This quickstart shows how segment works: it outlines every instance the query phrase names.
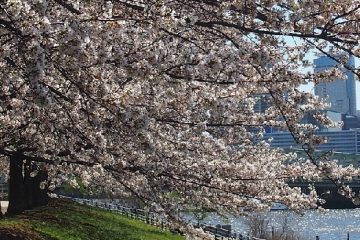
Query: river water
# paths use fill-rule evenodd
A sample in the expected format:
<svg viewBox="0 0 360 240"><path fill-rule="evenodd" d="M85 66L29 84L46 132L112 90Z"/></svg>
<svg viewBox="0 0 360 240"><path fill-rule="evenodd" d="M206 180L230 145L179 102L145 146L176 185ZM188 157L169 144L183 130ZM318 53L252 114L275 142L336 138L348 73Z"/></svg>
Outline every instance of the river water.
<svg viewBox="0 0 360 240"><path fill-rule="evenodd" d="M321 212L317 210L311 210L305 211L303 215L298 214L287 210L273 211L261 216L269 221L268 228L281 229L284 225L289 229L290 229L305 240L315 240L317 235L322 240L347 240L347 234L348 232L351 240L360 240L360 209L332 209L325 212ZM232 217L226 220L222 219L214 214L210 214L200 223L205 223L213 225L220 224L231 224L233 230L246 234L250 231L245 217L238 217L236 218Z"/></svg>
<svg viewBox="0 0 360 240"><path fill-rule="evenodd" d="M259 214L260 218L265 218L268 222L268 230L274 229L279 230L285 227L296 234L296 236L300 236L302 240L315 240L318 235L320 240L347 240L347 234L349 233L350 240L360 240L360 208L356 209L331 209L323 211L315 210L307 210L300 214L287 210L281 210L271 211L265 214ZM209 213L206 217L199 222L210 225L225 224L229 224L232 226L232 230L247 235L249 232L248 218L244 217L230 217L224 219L215 214ZM187 214L182 215L182 217L195 224L197 223L194 217ZM112 200L108 200L95 200L99 202L112 202Z"/></svg>

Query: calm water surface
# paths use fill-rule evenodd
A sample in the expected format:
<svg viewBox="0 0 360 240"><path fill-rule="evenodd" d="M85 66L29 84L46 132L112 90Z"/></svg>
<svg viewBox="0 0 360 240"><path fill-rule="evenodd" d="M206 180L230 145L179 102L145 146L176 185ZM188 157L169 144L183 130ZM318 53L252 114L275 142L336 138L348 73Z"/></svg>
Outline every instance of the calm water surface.
<svg viewBox="0 0 360 240"><path fill-rule="evenodd" d="M268 225L269 231L273 227L279 230L285 225L287 227L298 235L302 237L302 240L315 240L317 235L322 240L347 240L347 233L350 233L350 240L360 240L360 208L356 209L331 209L326 211L310 210L305 211L302 216L291 211L286 210L272 211L264 215L264 218L268 220L270 225ZM246 224L247 220L245 217L233 217L225 220L214 214L210 214L200 223L205 223L213 225L220 224L231 224L233 230L240 232L246 235L249 231L248 225ZM182 216L195 223L196 223L193 217L186 214ZM287 221L287 225L283 223Z"/></svg>
<svg viewBox="0 0 360 240"><path fill-rule="evenodd" d="M347 209L345 210L329 210L326 212L322 212L315 210L309 210L305 212L303 216L297 214L293 212L285 210L279 211L272 211L264 216L269 220L269 228L281 229L284 224L284 221L287 221L288 228L289 228L299 234L305 239L315 240L315 236L319 236L321 240L347 240L347 233L349 232L350 236L350 240L360 240L360 209ZM235 218L231 218L226 221L211 213L207 218L202 221L204 223L215 224L231 224L233 230L246 234L248 232L249 228L246 223L246 219L243 217Z"/></svg>

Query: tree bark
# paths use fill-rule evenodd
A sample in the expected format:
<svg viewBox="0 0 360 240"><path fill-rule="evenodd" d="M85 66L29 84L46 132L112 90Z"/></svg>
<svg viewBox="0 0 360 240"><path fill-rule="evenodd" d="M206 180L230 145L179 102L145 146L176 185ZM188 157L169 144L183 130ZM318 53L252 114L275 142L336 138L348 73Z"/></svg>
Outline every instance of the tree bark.
<svg viewBox="0 0 360 240"><path fill-rule="evenodd" d="M24 184L25 194L26 208L29 209L30 209L34 207L34 198L33 189L34 181L32 177L30 175L33 170L33 167L30 161L26 161L26 163L24 166L24 172L23 170L24 176Z"/></svg>
<svg viewBox="0 0 360 240"><path fill-rule="evenodd" d="M10 168L9 191L9 207L7 213L10 214L16 214L26 210L45 205L48 203L47 189L40 189L40 183L47 180L47 172L41 169L35 177L30 176L31 172L36 169L36 165L30 161L27 160L25 164L23 160L20 155L15 155L10 157Z"/></svg>
<svg viewBox="0 0 360 240"><path fill-rule="evenodd" d="M21 212L26 209L25 194L25 189L23 175L23 160L21 156L17 154L10 156L10 165L9 188L9 204L7 212L9 214L16 214Z"/></svg>
<svg viewBox="0 0 360 240"><path fill-rule="evenodd" d="M46 205L48 202L48 194L47 188L43 189L40 188L40 183L47 180L48 176L47 172L44 170L40 170L37 175L33 179L32 192L33 190L33 207L37 207Z"/></svg>
<svg viewBox="0 0 360 240"><path fill-rule="evenodd" d="M3 217L2 209L1 200L0 202L0 219L4 218Z"/></svg>

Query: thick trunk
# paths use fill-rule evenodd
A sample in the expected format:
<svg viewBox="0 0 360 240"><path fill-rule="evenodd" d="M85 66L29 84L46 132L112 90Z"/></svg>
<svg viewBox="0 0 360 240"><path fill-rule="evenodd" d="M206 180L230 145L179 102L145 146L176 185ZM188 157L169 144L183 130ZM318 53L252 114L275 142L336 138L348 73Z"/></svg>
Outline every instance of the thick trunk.
<svg viewBox="0 0 360 240"><path fill-rule="evenodd" d="M37 176L33 177L30 176L30 173L35 170L36 166L32 163L28 161L24 164L23 160L18 156L12 156L10 159L10 168L9 191L9 207L7 213L10 214L16 214L25 210L34 208L40 206L46 205L48 201L47 190L40 189L40 183L47 180L47 175L46 171L42 170L38 172Z"/></svg>
<svg viewBox="0 0 360 240"><path fill-rule="evenodd" d="M25 189L23 175L23 160L20 155L14 155L10 157L10 165L9 188L9 204L7 212L9 214L16 214L21 212L26 209L25 194Z"/></svg>
<svg viewBox="0 0 360 240"><path fill-rule="evenodd" d="M24 180L25 194L26 208L29 209L33 208L34 206L34 199L33 201L34 195L33 190L34 180L30 175L30 174L33 170L33 166L31 164L28 160L24 166Z"/></svg>
<svg viewBox="0 0 360 240"><path fill-rule="evenodd" d="M37 175L33 179L33 184L32 188L33 194L33 207L36 207L45 205L49 202L48 201L47 189L41 189L40 186L41 182L46 181L48 177L47 172L43 170L40 170Z"/></svg>
<svg viewBox="0 0 360 240"><path fill-rule="evenodd" d="M0 202L0 219L4 218L3 217L2 209L1 200Z"/></svg>

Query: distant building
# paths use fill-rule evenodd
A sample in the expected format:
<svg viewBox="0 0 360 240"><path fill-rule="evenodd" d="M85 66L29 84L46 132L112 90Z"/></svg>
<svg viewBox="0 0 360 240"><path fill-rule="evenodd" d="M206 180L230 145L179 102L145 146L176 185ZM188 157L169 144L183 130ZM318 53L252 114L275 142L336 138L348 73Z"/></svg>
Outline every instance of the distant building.
<svg viewBox="0 0 360 240"><path fill-rule="evenodd" d="M331 106L329 110L335 111L344 114L355 115L357 114L356 105L356 93L355 78L355 74L348 70L344 70L348 80L337 80L330 82L322 82L315 85L315 95L316 95L322 98L327 98ZM331 68L339 64L334 60L327 56L321 56L314 60L315 67L314 70L316 72L320 72ZM351 68L355 68L355 60L353 56L351 56L347 65Z"/></svg>
<svg viewBox="0 0 360 240"><path fill-rule="evenodd" d="M266 110L272 106L272 98L270 94L268 93L258 93L253 95L256 101L253 109L255 113L262 114L266 112ZM270 132L274 131L274 128L270 126L264 126L264 128L266 132ZM249 131L256 132L258 131L258 128L254 128L256 129L249 129Z"/></svg>
<svg viewBox="0 0 360 240"><path fill-rule="evenodd" d="M300 122L312 124L317 126L319 130L316 134L324 137L328 140L326 143L316 146L316 150L321 151L330 151L349 154L360 154L360 118L356 117L357 113L356 106L356 97L355 74L348 70L344 70L348 80L341 80L341 79L330 82L321 82L315 85L315 95L316 95L327 100L331 105L329 109L322 112L334 122L338 122L343 121L343 126L335 128L326 128L320 124L316 120L313 116L314 112L310 112L306 113ZM271 129L271 131L266 131L265 138L272 138L271 146L287 149L300 149L303 147L297 144L289 131L276 131L276 129ZM315 67L314 72L320 72L335 67L339 63L327 56L321 56L314 60ZM266 101L261 97L255 106L258 112L262 112L268 107ZM355 68L355 60L352 55L349 59L347 66L351 68Z"/></svg>
<svg viewBox="0 0 360 240"><path fill-rule="evenodd" d="M322 144L317 146L315 150L324 151L331 151L345 153L360 154L360 129L350 129L352 130L334 131L321 131L317 132L317 135L327 137L327 143ZM273 138L272 142L270 143L272 147L277 147L287 149L292 148L299 149L302 147L296 144L290 132L275 132L273 133L266 133L264 138Z"/></svg>
<svg viewBox="0 0 360 240"><path fill-rule="evenodd" d="M254 106L254 112L257 113L265 113L266 110L270 107L271 107L272 103L271 95L268 93L263 93L261 94L255 94L254 96L257 101L256 102Z"/></svg>
<svg viewBox="0 0 360 240"><path fill-rule="evenodd" d="M354 129L359 128L360 130L360 118L357 116L350 115L344 114L342 116L343 125L342 129L345 130Z"/></svg>
<svg viewBox="0 0 360 240"><path fill-rule="evenodd" d="M319 129L319 131L339 131L343 129L340 127L327 128L319 123L313 116L314 113L316 112L320 112L320 111L311 111L306 113L301 121L301 123L306 124L311 124L317 126ZM344 114L339 113L334 111L328 110L324 110L322 111L321 112L323 113L330 119L334 122L339 122L343 121L343 118L342 118Z"/></svg>
<svg viewBox="0 0 360 240"><path fill-rule="evenodd" d="M273 98L270 93L258 93L253 95L256 101L253 109L255 113L264 114L270 107L274 106L274 102ZM264 126L265 132L268 132L266 133L281 131L280 129L275 127L269 126ZM284 93L283 96L283 98L287 99L288 97L288 93ZM279 115L278 120L284 119L282 118L284 117L280 116ZM256 127L255 132L259 129L257 128Z"/></svg>

